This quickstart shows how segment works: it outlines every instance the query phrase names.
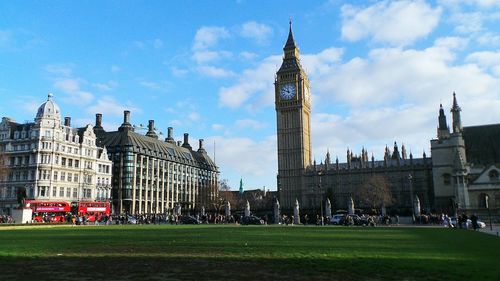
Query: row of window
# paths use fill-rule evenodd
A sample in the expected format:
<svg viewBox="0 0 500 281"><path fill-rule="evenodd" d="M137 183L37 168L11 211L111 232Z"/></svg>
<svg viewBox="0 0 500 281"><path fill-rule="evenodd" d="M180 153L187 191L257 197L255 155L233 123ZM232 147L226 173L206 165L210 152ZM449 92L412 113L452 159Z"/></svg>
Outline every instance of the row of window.
<svg viewBox="0 0 500 281"><path fill-rule="evenodd" d="M78 188L64 187L59 187L39 186L37 192L37 197L42 197L46 198L50 197L55 198L55 197L64 198L76 198L81 197L84 199L92 199L92 188L83 188L81 196L78 196ZM16 198L17 194L17 187L0 187L0 198ZM109 189L97 188L95 191L97 198L111 198L111 190ZM33 197L34 190L31 187L27 192L28 197Z"/></svg>

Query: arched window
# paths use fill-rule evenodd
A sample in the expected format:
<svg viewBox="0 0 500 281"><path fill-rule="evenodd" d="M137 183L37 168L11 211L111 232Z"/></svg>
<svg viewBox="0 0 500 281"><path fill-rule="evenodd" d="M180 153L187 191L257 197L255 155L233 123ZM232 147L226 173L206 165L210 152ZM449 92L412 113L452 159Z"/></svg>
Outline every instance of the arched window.
<svg viewBox="0 0 500 281"><path fill-rule="evenodd" d="M478 207L481 208L486 208L486 198L487 194L483 193L481 193L480 195L479 193L478 200Z"/></svg>

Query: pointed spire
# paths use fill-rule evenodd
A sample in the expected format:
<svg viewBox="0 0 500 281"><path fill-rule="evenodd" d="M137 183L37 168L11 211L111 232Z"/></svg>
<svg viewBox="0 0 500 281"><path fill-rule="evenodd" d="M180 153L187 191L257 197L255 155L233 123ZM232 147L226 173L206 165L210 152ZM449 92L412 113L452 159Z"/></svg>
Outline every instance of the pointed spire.
<svg viewBox="0 0 500 281"><path fill-rule="evenodd" d="M284 50L291 49L295 49L297 47L294 40L292 28L292 21L290 17L289 26L289 33L287 41L284 47Z"/></svg>
<svg viewBox="0 0 500 281"><path fill-rule="evenodd" d="M453 106L451 110L452 114L453 124L452 123L453 129L453 133L461 133L462 131L461 119L460 114L461 109L457 102L455 91L453 94Z"/></svg>
<svg viewBox="0 0 500 281"><path fill-rule="evenodd" d="M443 109L442 104L440 104L439 114L438 121L438 139L442 139L449 138L450 134L447 124L446 116Z"/></svg>

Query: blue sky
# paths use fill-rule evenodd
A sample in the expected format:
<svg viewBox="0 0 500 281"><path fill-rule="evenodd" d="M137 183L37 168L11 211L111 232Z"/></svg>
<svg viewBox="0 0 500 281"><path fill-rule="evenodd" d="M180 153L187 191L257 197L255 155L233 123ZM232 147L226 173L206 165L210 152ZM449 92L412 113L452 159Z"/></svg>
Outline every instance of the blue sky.
<svg viewBox="0 0 500 281"><path fill-rule="evenodd" d="M273 85L274 75L281 62L282 48L288 33L288 19L292 17L294 35L311 82L313 98L312 135L314 159L321 163L327 150L344 163L347 147L358 153L364 147L378 159L382 157L384 146L403 143L417 158L425 150L429 155L429 140L435 136L439 103L449 110L453 91L457 93L464 125L500 123L500 0L387 1L242 1L83 1L77 4L66 1L0 1L0 115L14 118L18 121L33 120L38 106L51 91L65 116L71 116L74 125L93 124L95 113L102 113L105 129L114 130L121 124L123 109L131 110L131 123L146 125L153 118L158 131L166 133L167 127L172 126L177 140L186 132L190 133L190 144L197 149L197 138L204 138L207 151L213 156L215 143L215 159L221 170L221 178L228 179L233 189L238 189L241 176L247 188L275 188L277 167L276 128Z"/></svg>

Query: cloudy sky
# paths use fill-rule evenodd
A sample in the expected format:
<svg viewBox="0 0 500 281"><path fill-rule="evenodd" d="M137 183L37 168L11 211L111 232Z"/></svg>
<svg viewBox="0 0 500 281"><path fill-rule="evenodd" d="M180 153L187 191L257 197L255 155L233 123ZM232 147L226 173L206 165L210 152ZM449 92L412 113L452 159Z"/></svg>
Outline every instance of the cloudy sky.
<svg viewBox="0 0 500 281"><path fill-rule="evenodd" d="M321 163L327 150L344 163L347 147L358 153L364 147L378 159L382 158L384 147L396 141L418 156L424 151L429 154L429 140L436 136L437 116L440 102L449 111L454 90L462 109L462 119L465 126L500 122L500 0L387 1L239 1L87 1L77 4L66 1L36 2L0 1L0 115L12 117L20 122L33 121L38 107L52 91L64 117L71 116L74 124L80 126L94 122L95 113L102 113L105 130L115 130L122 122L123 110L130 109L132 123L146 125L153 118L158 131L166 134L167 127L172 126L177 140L186 132L190 133L190 143L197 149L197 138L204 138L207 150L220 167L221 178L226 179L235 190L241 177L246 188L276 188L277 159L276 144L276 124L273 87L274 75L281 63L282 49L288 35L288 20L292 17L294 35L301 52L302 63L309 75L313 97L312 133L313 157Z"/></svg>

